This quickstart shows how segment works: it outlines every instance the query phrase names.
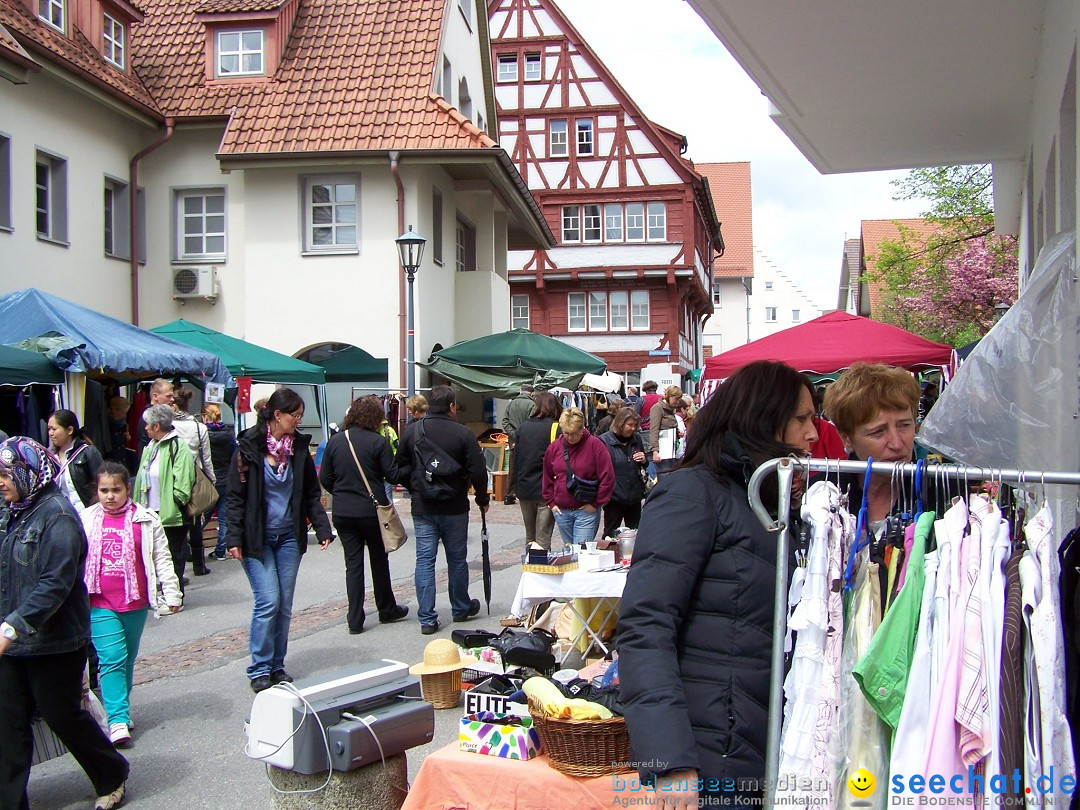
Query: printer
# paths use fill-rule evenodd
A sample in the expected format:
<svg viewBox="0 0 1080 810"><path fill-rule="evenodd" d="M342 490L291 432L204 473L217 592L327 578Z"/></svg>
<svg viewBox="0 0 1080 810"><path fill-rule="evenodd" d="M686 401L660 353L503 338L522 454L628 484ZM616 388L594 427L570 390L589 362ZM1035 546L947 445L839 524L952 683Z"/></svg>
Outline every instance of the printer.
<svg viewBox="0 0 1080 810"><path fill-rule="evenodd" d="M344 771L381 761L380 744L383 756L388 757L432 741L434 732L434 708L422 699L419 679L409 674L408 664L386 659L314 678L304 679L287 686L274 686L255 695L247 728L246 756L281 768L305 774L321 773L329 770ZM331 757L327 762L327 741Z"/></svg>

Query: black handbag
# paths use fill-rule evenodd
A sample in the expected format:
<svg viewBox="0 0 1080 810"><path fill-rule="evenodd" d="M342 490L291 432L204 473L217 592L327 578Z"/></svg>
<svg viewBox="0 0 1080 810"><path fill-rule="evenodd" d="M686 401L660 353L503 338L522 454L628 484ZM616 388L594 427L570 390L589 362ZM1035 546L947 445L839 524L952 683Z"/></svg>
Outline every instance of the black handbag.
<svg viewBox="0 0 1080 810"><path fill-rule="evenodd" d="M499 636L490 640L488 645L500 652L504 665L523 666L542 671L552 670L555 665L555 656L549 651L557 639L551 632L540 629L525 632L507 627Z"/></svg>
<svg viewBox="0 0 1080 810"><path fill-rule="evenodd" d="M587 505L593 504L597 497L599 481L579 478L574 473L571 467L567 445L564 436L563 443L563 455L567 473L566 484L567 489L571 495L577 502Z"/></svg>
<svg viewBox="0 0 1080 810"><path fill-rule="evenodd" d="M488 646L492 639L496 638L496 634L489 631L481 630L472 630L456 629L452 631L451 638L454 643L467 649Z"/></svg>

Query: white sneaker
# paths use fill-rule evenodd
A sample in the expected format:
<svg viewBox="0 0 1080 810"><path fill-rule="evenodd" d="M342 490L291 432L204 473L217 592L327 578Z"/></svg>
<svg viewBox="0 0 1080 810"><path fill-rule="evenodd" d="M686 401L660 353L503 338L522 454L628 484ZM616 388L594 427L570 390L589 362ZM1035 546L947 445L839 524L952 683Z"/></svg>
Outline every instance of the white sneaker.
<svg viewBox="0 0 1080 810"><path fill-rule="evenodd" d="M122 722L119 722L110 724L109 734L110 740L115 747L123 747L129 744L131 740L130 731L128 725Z"/></svg>
<svg viewBox="0 0 1080 810"><path fill-rule="evenodd" d="M163 604L157 608L156 613L157 616L162 617L173 615L173 611L171 609L168 605ZM176 612L179 612L183 610L182 604Z"/></svg>

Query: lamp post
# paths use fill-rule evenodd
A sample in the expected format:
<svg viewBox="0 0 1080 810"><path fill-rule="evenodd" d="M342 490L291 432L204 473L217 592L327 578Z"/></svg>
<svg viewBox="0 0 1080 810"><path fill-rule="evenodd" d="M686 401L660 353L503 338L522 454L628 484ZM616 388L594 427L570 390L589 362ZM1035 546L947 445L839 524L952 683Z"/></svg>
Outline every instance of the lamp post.
<svg viewBox="0 0 1080 810"><path fill-rule="evenodd" d="M406 274L408 285L407 355L407 391L409 398L415 394L415 332L414 321L415 315L413 286L416 273L420 266L426 241L423 237L413 231L411 224L407 231L395 240L398 249L401 266Z"/></svg>
<svg viewBox="0 0 1080 810"><path fill-rule="evenodd" d="M1011 307L1009 304L1003 302L995 305L994 309L996 316L995 322L1000 321L1003 316L1008 312Z"/></svg>

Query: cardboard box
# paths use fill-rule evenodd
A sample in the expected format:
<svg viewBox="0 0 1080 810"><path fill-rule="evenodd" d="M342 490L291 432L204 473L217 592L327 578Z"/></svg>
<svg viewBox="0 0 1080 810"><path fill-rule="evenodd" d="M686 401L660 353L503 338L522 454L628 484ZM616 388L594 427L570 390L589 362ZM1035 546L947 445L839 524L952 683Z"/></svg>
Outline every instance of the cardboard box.
<svg viewBox="0 0 1080 810"><path fill-rule="evenodd" d="M615 555L614 551L608 550L604 551L598 550L594 552L584 551L578 551L579 569L585 571L589 571L601 568L609 568L615 566Z"/></svg>
<svg viewBox="0 0 1080 810"><path fill-rule="evenodd" d="M530 716L519 718L504 714L480 713L462 717L459 728L459 748L463 751L516 760L529 760L542 752L539 735Z"/></svg>
<svg viewBox="0 0 1080 810"><path fill-rule="evenodd" d="M464 709L463 714L467 716L484 712L489 713L507 714L520 717L529 717L528 705L524 704L511 702L507 696L501 695L477 693L473 691L465 692Z"/></svg>

